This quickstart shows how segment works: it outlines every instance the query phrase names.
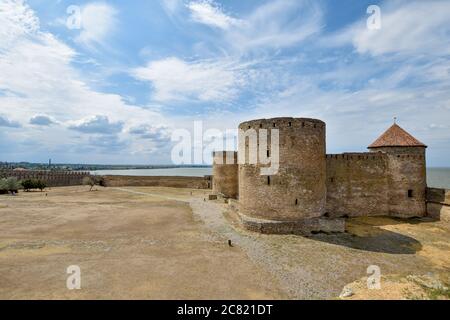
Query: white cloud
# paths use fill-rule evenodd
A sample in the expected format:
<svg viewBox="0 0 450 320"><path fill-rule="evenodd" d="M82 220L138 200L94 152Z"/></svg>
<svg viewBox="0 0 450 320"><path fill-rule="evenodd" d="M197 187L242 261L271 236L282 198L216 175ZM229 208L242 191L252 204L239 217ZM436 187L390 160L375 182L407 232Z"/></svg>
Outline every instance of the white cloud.
<svg viewBox="0 0 450 320"><path fill-rule="evenodd" d="M169 16L170 15L177 11L182 5L182 0L160 0L163 8L166 12Z"/></svg>
<svg viewBox="0 0 450 320"><path fill-rule="evenodd" d="M241 33L239 31L232 34L232 41L238 40L237 45L247 47L287 47L298 43L319 32L322 26L322 17L323 13L316 1L300 0L275 0L270 1L256 9L247 19L248 23Z"/></svg>
<svg viewBox="0 0 450 320"><path fill-rule="evenodd" d="M190 99L204 101L216 101L221 102L228 101L236 95L236 87L240 81L238 69L233 64L225 62L200 61L194 62L187 62L174 57L156 61L149 62L146 67L137 68L132 71L132 75L138 79L151 82L155 91L154 95L154 99L160 101L168 101Z"/></svg>
<svg viewBox="0 0 450 320"><path fill-rule="evenodd" d="M24 1L20 0L2 0L0 3L0 50L3 50L13 46L18 38L35 33L39 28L39 21L35 16L32 10L28 6L24 5Z"/></svg>
<svg viewBox="0 0 450 320"><path fill-rule="evenodd" d="M20 123L16 121L12 120L9 119L5 116L0 115L0 127L18 128L21 127Z"/></svg>
<svg viewBox="0 0 450 320"><path fill-rule="evenodd" d="M191 13L191 19L196 22L210 26L226 30L233 26L239 26L243 24L243 21L232 17L224 13L222 9L212 0L203 0L201 1L192 1L189 3L187 5Z"/></svg>
<svg viewBox="0 0 450 320"><path fill-rule="evenodd" d="M406 55L429 54L434 56L450 54L450 24L448 23L450 15L450 1L432 0L428 1L408 1L386 2L381 8L381 29L377 30L368 30L365 19L356 23L345 30L336 34L331 38L327 39L328 42L335 45L342 45L346 43L352 43L359 53L368 53L374 56L393 53Z"/></svg>
<svg viewBox="0 0 450 320"><path fill-rule="evenodd" d="M81 8L81 24L82 30L76 40L86 46L92 48L94 48L99 45L104 46L106 42L110 37L112 32L115 30L117 23L116 17L118 12L113 6L102 2L93 2L95 3L90 3Z"/></svg>
<svg viewBox="0 0 450 320"><path fill-rule="evenodd" d="M123 126L123 122L110 122L108 116L97 115L96 116L81 120L73 124L69 125L69 129L78 131L84 133L112 134L121 133Z"/></svg>
<svg viewBox="0 0 450 320"><path fill-rule="evenodd" d="M232 51L240 53L245 53L252 50L269 49L278 49L292 46L298 44L312 36L319 33L322 27L323 11L320 5L317 1L309 0L278 0L266 1L248 14L238 18L227 15L213 0L204 0L202 1L192 1L187 5L190 12L191 19L196 22L217 28L223 31L223 38L220 39L220 48L228 52Z"/></svg>
<svg viewBox="0 0 450 320"><path fill-rule="evenodd" d="M50 126L43 131L36 126L28 126L20 130L3 127L2 134L15 141L14 150L22 150L20 146L22 142L30 141L36 134L35 130L39 130L39 139L45 151L54 150L69 161L70 155L77 157L77 146L83 145L87 147L93 143L89 133L76 137L73 130L67 130L67 126L74 125L73 121L79 119L91 119L98 114L107 117L109 124L113 126L104 132L117 132L123 142L131 139L124 131L120 132L118 123L123 122L123 127L145 124L151 119L163 124L168 123L159 113L126 103L120 95L96 91L89 86L87 80L71 64L77 56L77 52L52 35L39 29L39 22L30 8L21 1L8 1L8 6L1 2L2 8L6 11L0 11L1 32L10 36L6 38L0 37L0 111L4 119L17 124L16 119L29 119L31 115L51 115L53 121L63 125L57 126ZM126 148L114 151L114 159L127 156L139 147L132 143L125 143ZM17 155L18 161L28 156L34 157L29 148L25 148L26 150ZM105 149L102 153L106 158L97 157L96 161L112 161L113 157ZM89 125L79 127L88 131ZM28 27L33 20L33 28ZM90 132L95 131L91 125Z"/></svg>

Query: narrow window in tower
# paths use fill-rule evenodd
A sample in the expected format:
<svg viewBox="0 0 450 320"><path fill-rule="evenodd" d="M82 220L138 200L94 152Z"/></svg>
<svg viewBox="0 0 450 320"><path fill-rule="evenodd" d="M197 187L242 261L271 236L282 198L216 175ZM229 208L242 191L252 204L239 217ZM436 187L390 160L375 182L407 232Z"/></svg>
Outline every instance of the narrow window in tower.
<svg viewBox="0 0 450 320"><path fill-rule="evenodd" d="M276 125L277 124L273 123L273 127L276 127Z"/></svg>
<svg viewBox="0 0 450 320"><path fill-rule="evenodd" d="M305 127L305 123L303 121L302 123L302 127Z"/></svg>
<svg viewBox="0 0 450 320"><path fill-rule="evenodd" d="M295 205L298 205L298 199L295 200Z"/></svg>
<svg viewBox="0 0 450 320"><path fill-rule="evenodd" d="M267 150L267 157L270 157L270 150Z"/></svg>
<svg viewBox="0 0 450 320"><path fill-rule="evenodd" d="M289 127L293 126L292 125L291 121L290 123L289 121Z"/></svg>
<svg viewBox="0 0 450 320"><path fill-rule="evenodd" d="M267 178L267 184L270 185L271 183L271 179L269 175Z"/></svg>
<svg viewBox="0 0 450 320"><path fill-rule="evenodd" d="M260 128L262 128L262 124L260 124Z"/></svg>
<svg viewBox="0 0 450 320"><path fill-rule="evenodd" d="M330 178L330 182L333 183L334 183L334 178L332 178L334 177Z"/></svg>
<svg viewBox="0 0 450 320"><path fill-rule="evenodd" d="M413 198L413 190L409 189L411 190L408 190L408 198Z"/></svg>

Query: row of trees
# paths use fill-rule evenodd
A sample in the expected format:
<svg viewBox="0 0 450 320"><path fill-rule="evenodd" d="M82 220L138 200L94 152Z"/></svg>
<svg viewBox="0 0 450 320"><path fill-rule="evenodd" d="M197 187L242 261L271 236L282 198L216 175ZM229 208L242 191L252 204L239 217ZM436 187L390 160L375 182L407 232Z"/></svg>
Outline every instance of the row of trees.
<svg viewBox="0 0 450 320"><path fill-rule="evenodd" d="M28 192L34 189L42 191L48 186L44 181L36 179L30 179L19 181L14 177L0 179L0 194L6 194L10 193L13 194L18 193L19 190L22 189L27 192ZM88 176L83 179L83 185L87 185L90 186L90 191L96 185L101 186L105 186L103 177L97 176Z"/></svg>
<svg viewBox="0 0 450 320"><path fill-rule="evenodd" d="M0 194L6 194L10 193L13 194L18 193L19 190L22 189L28 192L33 189L38 189L42 191L47 187L46 183L43 181L35 179L28 179L23 181L19 181L14 177L0 179Z"/></svg>

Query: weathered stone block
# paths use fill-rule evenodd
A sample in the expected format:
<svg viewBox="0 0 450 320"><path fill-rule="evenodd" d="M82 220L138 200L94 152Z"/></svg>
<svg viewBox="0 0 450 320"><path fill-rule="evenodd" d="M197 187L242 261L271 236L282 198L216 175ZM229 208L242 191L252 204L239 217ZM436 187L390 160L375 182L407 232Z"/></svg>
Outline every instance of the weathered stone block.
<svg viewBox="0 0 450 320"><path fill-rule="evenodd" d="M446 189L436 188L428 188L427 191L427 201L445 204L450 205L450 190Z"/></svg>

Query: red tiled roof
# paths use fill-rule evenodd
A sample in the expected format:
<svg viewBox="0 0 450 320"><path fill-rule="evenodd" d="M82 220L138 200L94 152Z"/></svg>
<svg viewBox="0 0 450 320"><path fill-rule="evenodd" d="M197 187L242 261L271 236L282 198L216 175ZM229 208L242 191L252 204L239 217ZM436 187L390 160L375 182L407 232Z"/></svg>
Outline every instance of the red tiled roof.
<svg viewBox="0 0 450 320"><path fill-rule="evenodd" d="M394 124L386 131L374 142L367 148L393 147L427 147L426 145L419 141L399 126L396 124Z"/></svg>

